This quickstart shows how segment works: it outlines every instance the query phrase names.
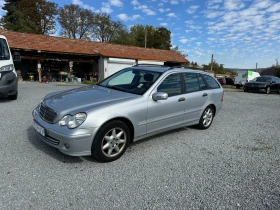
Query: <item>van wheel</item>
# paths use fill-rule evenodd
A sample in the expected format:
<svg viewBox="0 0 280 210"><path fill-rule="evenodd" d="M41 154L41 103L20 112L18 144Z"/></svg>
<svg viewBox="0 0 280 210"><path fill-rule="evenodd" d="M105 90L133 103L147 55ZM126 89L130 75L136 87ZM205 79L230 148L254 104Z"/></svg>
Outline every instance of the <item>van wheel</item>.
<svg viewBox="0 0 280 210"><path fill-rule="evenodd" d="M119 158L123 155L127 148L130 141L130 133L129 129L127 125L121 121L117 120L116 120L109 122L101 127L99 131L97 133L93 141L91 152L92 150L92 155L97 161L102 162L110 162L115 160Z"/></svg>
<svg viewBox="0 0 280 210"><path fill-rule="evenodd" d="M266 93L269 94L270 92L270 87L269 85L266 89Z"/></svg>
<svg viewBox="0 0 280 210"><path fill-rule="evenodd" d="M13 95L9 95L8 98L10 100L16 100L18 95L18 92L15 92L17 93Z"/></svg>
<svg viewBox="0 0 280 210"><path fill-rule="evenodd" d="M203 112L202 116L201 117L198 125L196 126L201 129L205 129L209 128L213 121L214 115L213 107L212 106L208 106Z"/></svg>

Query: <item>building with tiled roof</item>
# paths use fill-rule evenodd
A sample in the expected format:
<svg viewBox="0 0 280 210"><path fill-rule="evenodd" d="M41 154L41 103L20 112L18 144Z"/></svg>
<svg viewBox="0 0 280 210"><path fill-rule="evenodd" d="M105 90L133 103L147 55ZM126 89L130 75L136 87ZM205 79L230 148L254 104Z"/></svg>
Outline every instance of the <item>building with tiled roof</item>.
<svg viewBox="0 0 280 210"><path fill-rule="evenodd" d="M175 51L171 50L165 50L144 48L132 46L127 46L108 43L95 42L84 40L78 40L35 34L31 34L16 32L0 29L0 34L6 36L7 39L12 52L19 52L21 56L22 62L16 68L21 71L24 79L28 79L30 75L34 74L36 78L36 75L39 62L42 70L42 74L55 80L63 80L70 69L69 62L73 62L73 66L72 69L75 76L88 79L89 75L98 74L101 79L110 75L123 68L140 63L165 64L166 65L181 65L188 62L187 59Z"/></svg>

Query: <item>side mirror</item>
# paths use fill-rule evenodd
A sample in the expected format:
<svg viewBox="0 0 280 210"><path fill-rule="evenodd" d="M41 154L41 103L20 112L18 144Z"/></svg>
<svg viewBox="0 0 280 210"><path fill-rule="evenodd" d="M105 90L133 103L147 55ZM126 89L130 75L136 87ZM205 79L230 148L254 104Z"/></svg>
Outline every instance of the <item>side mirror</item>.
<svg viewBox="0 0 280 210"><path fill-rule="evenodd" d="M20 63L21 61L20 53L19 52L15 52L13 56L13 59L14 63Z"/></svg>
<svg viewBox="0 0 280 210"><path fill-rule="evenodd" d="M168 98L168 94L166 93L160 92L156 92L158 93L154 93L152 96L153 100L155 101L162 100L166 100Z"/></svg>

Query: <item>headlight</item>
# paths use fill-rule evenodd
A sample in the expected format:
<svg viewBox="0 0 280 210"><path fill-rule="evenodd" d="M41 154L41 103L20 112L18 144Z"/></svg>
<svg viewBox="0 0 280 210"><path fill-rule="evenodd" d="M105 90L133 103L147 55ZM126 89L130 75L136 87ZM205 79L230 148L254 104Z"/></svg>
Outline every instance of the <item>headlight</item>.
<svg viewBox="0 0 280 210"><path fill-rule="evenodd" d="M70 129L76 128L77 127L83 123L86 119L87 116L86 113L77 113L77 114L73 116L69 115L64 116L59 122L59 125L62 126L66 126Z"/></svg>
<svg viewBox="0 0 280 210"><path fill-rule="evenodd" d="M0 68L0 72L3 71L1 72L8 71L13 71L14 69L13 65L12 64L10 65L3 66Z"/></svg>

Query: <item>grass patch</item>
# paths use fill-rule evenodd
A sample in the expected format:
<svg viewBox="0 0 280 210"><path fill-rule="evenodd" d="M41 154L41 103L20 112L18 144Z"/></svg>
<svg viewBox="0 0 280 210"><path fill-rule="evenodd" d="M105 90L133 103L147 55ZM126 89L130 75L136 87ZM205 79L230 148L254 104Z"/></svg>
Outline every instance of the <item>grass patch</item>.
<svg viewBox="0 0 280 210"><path fill-rule="evenodd" d="M85 80L81 82L83 83L81 84L94 85L97 83L97 82L89 80Z"/></svg>
<svg viewBox="0 0 280 210"><path fill-rule="evenodd" d="M264 142L260 141L257 141L255 146L252 147L252 151L263 151L272 149L272 147L268 145Z"/></svg>

